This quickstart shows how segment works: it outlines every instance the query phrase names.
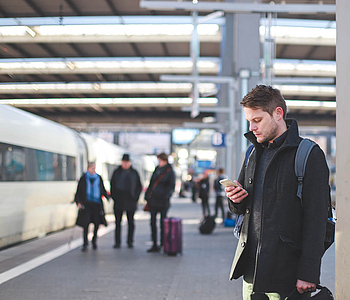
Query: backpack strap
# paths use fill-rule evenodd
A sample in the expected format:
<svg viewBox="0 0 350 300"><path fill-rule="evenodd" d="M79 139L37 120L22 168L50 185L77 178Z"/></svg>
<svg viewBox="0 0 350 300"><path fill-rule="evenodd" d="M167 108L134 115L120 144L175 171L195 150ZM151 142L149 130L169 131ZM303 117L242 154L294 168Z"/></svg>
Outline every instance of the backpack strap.
<svg viewBox="0 0 350 300"><path fill-rule="evenodd" d="M251 154L252 154L252 149L253 151L254 146L252 143L248 148L245 155L245 166L247 166L248 161Z"/></svg>
<svg viewBox="0 0 350 300"><path fill-rule="evenodd" d="M312 149L312 148L317 144L309 139L303 139L300 143L298 147L295 159L295 174L298 180L298 185L297 196L300 200L302 206L302 198L303 180L305 172L306 165L308 157Z"/></svg>

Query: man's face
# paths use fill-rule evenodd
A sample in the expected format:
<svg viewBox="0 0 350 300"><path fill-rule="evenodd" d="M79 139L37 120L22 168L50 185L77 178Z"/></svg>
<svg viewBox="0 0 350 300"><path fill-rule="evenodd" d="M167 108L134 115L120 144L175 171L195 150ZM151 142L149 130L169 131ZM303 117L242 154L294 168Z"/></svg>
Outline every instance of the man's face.
<svg viewBox="0 0 350 300"><path fill-rule="evenodd" d="M162 167L166 165L167 163L167 162L163 160L158 158L158 163L159 167Z"/></svg>
<svg viewBox="0 0 350 300"><path fill-rule="evenodd" d="M95 164L91 164L88 168L88 172L93 175L94 173L95 175L96 165Z"/></svg>
<svg viewBox="0 0 350 300"><path fill-rule="evenodd" d="M244 107L245 116L248 121L250 125L249 129L253 132L257 139L257 143L271 142L277 137L279 136L280 131L278 123L274 112L272 116L266 112L261 109L262 108L255 109Z"/></svg>
<svg viewBox="0 0 350 300"><path fill-rule="evenodd" d="M131 165L131 161L125 161L123 160L121 165L123 169L129 169Z"/></svg>

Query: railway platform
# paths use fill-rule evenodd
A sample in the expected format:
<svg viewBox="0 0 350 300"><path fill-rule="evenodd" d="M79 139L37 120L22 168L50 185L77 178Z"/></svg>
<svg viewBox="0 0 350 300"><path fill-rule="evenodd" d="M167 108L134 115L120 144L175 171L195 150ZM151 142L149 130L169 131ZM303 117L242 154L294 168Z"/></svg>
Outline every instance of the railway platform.
<svg viewBox="0 0 350 300"><path fill-rule="evenodd" d="M130 299L170 300L181 299L224 299L237 300L241 299L241 280L229 281L228 277L237 241L232 234L232 229L218 223L212 235L203 235L199 233L198 226L202 211L199 203L193 203L191 199L174 197L168 216L181 217L183 221L183 255L167 256L161 253L146 253L147 249L151 247L149 217L149 213L141 211L141 205L136 215L136 223L134 248L128 249L126 242L127 224L123 221L121 249L114 249L114 218L110 218L108 227L100 227L100 236L98 240L98 249L94 250L90 246L88 252L81 252L82 238L82 229L78 227L68 229L0 251L0 300L38 300L89 299L93 300ZM334 244L324 255L321 283L334 291ZM214 207L214 199L210 201L212 212Z"/></svg>

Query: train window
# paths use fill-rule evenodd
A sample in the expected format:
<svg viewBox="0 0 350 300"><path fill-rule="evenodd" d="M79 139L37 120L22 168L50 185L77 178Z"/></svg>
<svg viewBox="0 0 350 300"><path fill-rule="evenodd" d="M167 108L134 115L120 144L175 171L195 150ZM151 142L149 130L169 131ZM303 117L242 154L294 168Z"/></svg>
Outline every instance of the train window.
<svg viewBox="0 0 350 300"><path fill-rule="evenodd" d="M76 172L76 162L75 157L72 157L40 150L36 150L28 148L0 143L0 181L58 181L75 180Z"/></svg>
<svg viewBox="0 0 350 300"><path fill-rule="evenodd" d="M71 157L67 156L67 180L69 180L71 181L76 179L76 162L74 157Z"/></svg>
<svg viewBox="0 0 350 300"><path fill-rule="evenodd" d="M24 173L25 167L25 154L23 148L19 147L12 146L8 146L5 152L4 160L4 164L3 166L5 173L6 181L22 181L26 178L24 178L25 171Z"/></svg>

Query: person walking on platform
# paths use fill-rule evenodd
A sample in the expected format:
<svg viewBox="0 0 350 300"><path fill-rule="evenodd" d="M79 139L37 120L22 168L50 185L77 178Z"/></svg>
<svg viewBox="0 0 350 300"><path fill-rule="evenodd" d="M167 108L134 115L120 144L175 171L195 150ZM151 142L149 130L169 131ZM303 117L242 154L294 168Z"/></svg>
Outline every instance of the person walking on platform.
<svg viewBox="0 0 350 300"><path fill-rule="evenodd" d="M96 250L97 248L97 236L98 228L100 224L107 226L107 223L104 215L104 211L103 204L101 199L102 195L108 199L108 196L102 180L101 176L95 172L96 166L95 162L89 162L87 171L83 174L78 183L77 190L75 196L75 201L78 206L79 210L78 217L76 223L76 225L83 227L83 237L84 243L82 249L83 253L87 251L88 243L88 228L90 223L94 223L94 234L92 240L93 249Z"/></svg>
<svg viewBox="0 0 350 300"><path fill-rule="evenodd" d="M151 227L153 246L146 252L159 252L161 247L163 246L163 220L166 218L167 212L170 206L170 197L174 191L175 185L175 175L173 170L171 166L168 162L168 156L164 153L162 153L157 156L158 160L158 165L154 171L151 178L150 183L145 194L145 200L148 202L151 216L150 223ZM157 227L156 222L158 212L160 215L161 243L159 248L157 241Z"/></svg>
<svg viewBox="0 0 350 300"><path fill-rule="evenodd" d="M203 217L210 216L209 199L210 184L209 183L208 171L206 169L203 173L203 177L202 178L199 182L199 198L201 199L201 203L202 207Z"/></svg>
<svg viewBox="0 0 350 300"><path fill-rule="evenodd" d="M218 209L220 209L222 214L222 218L224 221L225 216L225 213L223 201L225 196L226 196L224 188L225 187L218 182L221 180L226 178L228 177L224 174L225 172L226 171L222 168L219 168L217 171L217 178L214 182L214 187L216 194L215 214L215 219L218 215Z"/></svg>
<svg viewBox="0 0 350 300"><path fill-rule="evenodd" d="M124 154L122 158L122 164L114 172L110 181L110 185L111 195L114 201L115 229L115 241L114 248L120 248L121 242L121 221L125 210L128 222L128 235L127 240L128 248L133 248L133 239L135 227L134 222L134 215L137 208L137 204L142 188L138 172L132 167L129 154Z"/></svg>
<svg viewBox="0 0 350 300"><path fill-rule="evenodd" d="M330 195L328 166L323 152L317 144L313 147L307 160L301 198L297 197L298 183L294 168L296 153L301 140L296 119L286 119L287 108L285 101L279 90L270 86L258 85L244 97L241 103L250 126L250 131L244 135L254 146L242 168L237 181L238 187L226 187L225 191L229 200L229 208L233 213L244 216L240 236L232 266L230 276L231 280L243 276L243 299L285 299L296 287L302 298L310 296L310 292L314 291L319 283L321 260L325 250L324 245Z"/></svg>

